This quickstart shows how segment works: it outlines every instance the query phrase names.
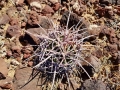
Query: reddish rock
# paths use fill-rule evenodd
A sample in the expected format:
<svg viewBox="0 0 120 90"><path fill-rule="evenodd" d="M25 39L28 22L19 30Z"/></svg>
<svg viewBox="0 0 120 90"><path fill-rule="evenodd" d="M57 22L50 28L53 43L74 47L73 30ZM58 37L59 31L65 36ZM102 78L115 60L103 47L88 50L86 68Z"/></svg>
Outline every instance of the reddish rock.
<svg viewBox="0 0 120 90"><path fill-rule="evenodd" d="M109 50L110 53L113 59L117 59L118 55L118 48L117 44L108 44Z"/></svg>
<svg viewBox="0 0 120 90"><path fill-rule="evenodd" d="M109 39L110 42L113 43L118 43L118 40L115 33L111 33Z"/></svg>
<svg viewBox="0 0 120 90"><path fill-rule="evenodd" d="M36 36L44 33L45 33L42 28L30 28L29 30L28 28L26 34L30 36L33 41L37 44L41 43L40 42L40 41L39 37Z"/></svg>
<svg viewBox="0 0 120 90"><path fill-rule="evenodd" d="M12 18L9 23L11 23L9 24L13 26L14 25L18 25L19 23L18 18L14 19L16 18Z"/></svg>
<svg viewBox="0 0 120 90"><path fill-rule="evenodd" d="M115 38L116 38L115 30L107 27L108 26L101 26L100 30L101 28L100 37L101 37L105 35L106 35L110 42L115 42L114 38L113 40L112 37Z"/></svg>
<svg viewBox="0 0 120 90"><path fill-rule="evenodd" d="M53 7L54 12L55 11L59 10L59 9L61 6L62 5L58 2L54 4Z"/></svg>
<svg viewBox="0 0 120 90"><path fill-rule="evenodd" d="M12 51L10 50L7 51L7 55L8 57L12 56Z"/></svg>
<svg viewBox="0 0 120 90"><path fill-rule="evenodd" d="M22 34L22 31L20 27L21 26L15 25L11 26L9 26L7 30L7 33L8 37L12 37L15 36L19 38Z"/></svg>
<svg viewBox="0 0 120 90"><path fill-rule="evenodd" d="M31 26L39 26L39 19L38 15L35 11L31 11L28 17L28 22L27 23Z"/></svg>
<svg viewBox="0 0 120 90"><path fill-rule="evenodd" d="M0 25L3 24L9 23L10 19L8 15L4 14L6 15L2 15L2 17L0 17Z"/></svg>
<svg viewBox="0 0 120 90"><path fill-rule="evenodd" d="M26 22L22 22L21 24L21 28L24 28L26 26Z"/></svg>
<svg viewBox="0 0 120 90"><path fill-rule="evenodd" d="M12 55L15 59L16 58L20 57L21 53L21 47L19 46L14 46L11 48L12 54Z"/></svg>
<svg viewBox="0 0 120 90"><path fill-rule="evenodd" d="M16 18L18 13L18 12L16 7L9 7L9 8L6 12L7 15L11 18Z"/></svg>
<svg viewBox="0 0 120 90"><path fill-rule="evenodd" d="M33 61L29 61L28 63L28 67L32 67L33 65Z"/></svg>
<svg viewBox="0 0 120 90"><path fill-rule="evenodd" d="M4 59L5 58L0 58L0 67L1 65L0 70L0 80L3 79L5 79L8 73L8 70L7 65Z"/></svg>
<svg viewBox="0 0 120 90"><path fill-rule="evenodd" d="M45 15L50 15L50 16L54 14L54 10L52 9L53 8L48 5L46 5L42 10L42 14Z"/></svg>
<svg viewBox="0 0 120 90"><path fill-rule="evenodd" d="M118 48L117 44L108 44L109 50L112 52L118 52Z"/></svg>
<svg viewBox="0 0 120 90"><path fill-rule="evenodd" d="M100 16L98 17L101 17L105 16L106 11L105 8L101 7L97 7L96 11L95 9L96 13Z"/></svg>

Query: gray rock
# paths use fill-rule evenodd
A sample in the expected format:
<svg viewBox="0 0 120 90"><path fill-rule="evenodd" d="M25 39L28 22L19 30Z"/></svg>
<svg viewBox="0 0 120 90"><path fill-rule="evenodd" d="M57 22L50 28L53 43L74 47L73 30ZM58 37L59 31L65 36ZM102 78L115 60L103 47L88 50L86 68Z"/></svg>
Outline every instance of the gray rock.
<svg viewBox="0 0 120 90"><path fill-rule="evenodd" d="M1 24L5 24L9 23L10 19L8 15L4 14L6 15L1 16L0 19L0 26Z"/></svg>
<svg viewBox="0 0 120 90"><path fill-rule="evenodd" d="M107 85L100 80L95 81L97 80L86 80L83 84L82 90L110 90L108 86L107 88Z"/></svg>

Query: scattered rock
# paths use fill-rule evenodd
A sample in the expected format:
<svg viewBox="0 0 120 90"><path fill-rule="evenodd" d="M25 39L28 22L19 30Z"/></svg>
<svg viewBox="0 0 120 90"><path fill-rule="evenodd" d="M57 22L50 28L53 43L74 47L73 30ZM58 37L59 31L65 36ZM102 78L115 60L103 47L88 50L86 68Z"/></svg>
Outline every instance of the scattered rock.
<svg viewBox="0 0 120 90"><path fill-rule="evenodd" d="M55 11L59 10L59 9L61 6L62 5L58 2L57 2L53 4L53 10Z"/></svg>
<svg viewBox="0 0 120 90"><path fill-rule="evenodd" d="M14 19L16 18L12 18L9 23L11 23L9 24L13 26L14 25L18 25L19 23L18 18Z"/></svg>
<svg viewBox="0 0 120 90"><path fill-rule="evenodd" d="M45 29L43 30L42 28L31 28L31 29L27 29L27 32L25 33L30 36L31 38L36 44L39 44L40 43L40 40L39 37L37 35L46 34L46 30ZM45 31L44 30L45 30Z"/></svg>
<svg viewBox="0 0 120 90"><path fill-rule="evenodd" d="M11 18L18 18L18 12L16 8L14 7L10 7L6 12L7 15Z"/></svg>
<svg viewBox="0 0 120 90"><path fill-rule="evenodd" d="M0 70L0 80L3 79L5 79L8 73L7 63L5 62L4 58L0 58L0 67L1 65Z"/></svg>
<svg viewBox="0 0 120 90"><path fill-rule="evenodd" d="M108 88L107 85L100 80L95 81L97 80L86 80L86 82L85 80L81 89L84 90L110 90L109 86Z"/></svg>
<svg viewBox="0 0 120 90"><path fill-rule="evenodd" d="M28 63L28 67L32 67L33 65L33 61L29 61Z"/></svg>
<svg viewBox="0 0 120 90"><path fill-rule="evenodd" d="M27 85L20 89L20 87L21 87L26 83L27 83L32 72L32 69L30 67L26 67L28 68L16 69L15 80L15 84L14 82L15 86L15 90L39 90L41 89L36 86L37 85L38 77L37 77L28 84Z"/></svg>
<svg viewBox="0 0 120 90"><path fill-rule="evenodd" d="M33 27L38 27L39 25L39 17L37 12L33 11L31 11L28 17L28 24Z"/></svg>
<svg viewBox="0 0 120 90"><path fill-rule="evenodd" d="M15 58L17 58L21 56L21 47L19 46L12 46L11 50L12 52L12 56Z"/></svg>
<svg viewBox="0 0 120 90"><path fill-rule="evenodd" d="M5 24L9 23L10 19L8 15L4 14L6 15L2 15L0 18L0 26L1 24Z"/></svg>
<svg viewBox="0 0 120 90"><path fill-rule="evenodd" d="M10 25L7 29L7 35L5 36L10 37L18 37L18 39L21 35L22 37L22 29L19 27L21 26L15 25L11 26Z"/></svg>
<svg viewBox="0 0 120 90"><path fill-rule="evenodd" d="M108 44L109 51L111 55L113 58L113 59L117 59L118 55L118 48L117 44Z"/></svg>
<svg viewBox="0 0 120 90"><path fill-rule="evenodd" d="M46 5L42 10L42 14L45 16L49 16L49 17L53 15L54 14L54 10L52 9L53 8L48 5Z"/></svg>

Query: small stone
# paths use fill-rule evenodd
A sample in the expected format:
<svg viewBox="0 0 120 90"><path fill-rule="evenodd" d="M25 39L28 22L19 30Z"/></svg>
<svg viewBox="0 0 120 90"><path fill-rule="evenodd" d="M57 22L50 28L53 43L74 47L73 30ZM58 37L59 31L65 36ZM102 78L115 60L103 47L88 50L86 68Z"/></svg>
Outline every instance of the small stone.
<svg viewBox="0 0 120 90"><path fill-rule="evenodd" d="M22 22L21 24L21 28L24 28L26 26L26 22Z"/></svg>
<svg viewBox="0 0 120 90"><path fill-rule="evenodd" d="M31 29L27 29L26 35L27 35L36 43L34 44L39 44L40 42L39 36L38 38L37 35L45 34L44 30L41 28L29 28ZM46 30L45 29L45 31L46 31Z"/></svg>
<svg viewBox="0 0 120 90"><path fill-rule="evenodd" d="M7 51L7 55L8 57L12 56L12 51L10 50Z"/></svg>
<svg viewBox="0 0 120 90"><path fill-rule="evenodd" d="M19 24L18 17L17 19L13 18L12 18L9 23L11 23L9 24L13 26L14 25L18 25Z"/></svg>
<svg viewBox="0 0 120 90"><path fill-rule="evenodd" d="M52 15L54 14L54 10L52 9L53 8L48 5L46 5L42 10L42 14L45 15L49 14Z"/></svg>
<svg viewBox="0 0 120 90"><path fill-rule="evenodd" d="M6 37L8 34L8 37L14 37L15 36L19 38L22 34L22 31L20 27L21 26L15 25L11 26L9 26L7 30L7 34Z"/></svg>
<svg viewBox="0 0 120 90"><path fill-rule="evenodd" d="M59 10L60 6L61 6L61 4L57 2L57 4L56 2L53 6L53 10L55 11Z"/></svg>
<svg viewBox="0 0 120 90"><path fill-rule="evenodd" d="M8 15L4 14L6 15L2 15L0 18L0 26L1 24L5 24L9 23L10 19Z"/></svg>
<svg viewBox="0 0 120 90"><path fill-rule="evenodd" d="M28 22L27 22L30 26L35 27L37 26L38 28L39 24L38 26L39 22L39 17L37 12L33 11L31 11L28 17Z"/></svg>
<svg viewBox="0 0 120 90"><path fill-rule="evenodd" d="M8 73L8 70L7 65L4 59L5 58L0 58L0 67L1 65L0 70L0 80L3 79L5 79Z"/></svg>
<svg viewBox="0 0 120 90"><path fill-rule="evenodd" d="M21 47L19 46L14 46L11 48L12 52L12 56L15 58L17 58L21 56Z"/></svg>
<svg viewBox="0 0 120 90"><path fill-rule="evenodd" d="M29 67L32 67L33 65L33 61L29 61L28 64Z"/></svg>

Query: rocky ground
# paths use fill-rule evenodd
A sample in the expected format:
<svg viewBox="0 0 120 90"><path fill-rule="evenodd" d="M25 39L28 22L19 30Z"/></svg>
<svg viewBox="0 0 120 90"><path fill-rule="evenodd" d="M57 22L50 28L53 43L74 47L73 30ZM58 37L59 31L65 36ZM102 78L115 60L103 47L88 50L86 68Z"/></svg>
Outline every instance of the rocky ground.
<svg viewBox="0 0 120 90"><path fill-rule="evenodd" d="M120 0L0 0L0 90L51 90L49 89L58 90L120 90ZM40 73L50 74L53 77L51 78L47 74L47 79L54 79L54 74L46 73L43 68L43 71L40 69L34 71L40 61L36 60L37 57L42 58L40 56L42 51L41 46L43 44L43 38L47 38L45 40L55 39L53 33L54 31L59 32L58 35L61 31L62 35L57 41L58 43L61 38L62 48L63 50L67 48L67 50L70 49L70 52L75 51L79 49L81 50L81 57L85 59L83 61L79 60L81 67L78 62L76 65L73 60L71 65L77 66L71 69L75 74L70 74L69 69L67 73L69 78L68 80L67 75L63 75L63 76L59 81L55 80L49 80L44 83L45 80L44 75L40 77ZM56 58L54 62L57 63L59 61L57 57L66 58L69 56L74 57L73 55L78 52L70 53L68 56L63 52L61 56L56 56L52 58ZM44 50L51 49L51 42L48 42L49 46ZM45 57L43 54L43 59L50 55L45 53ZM63 62L61 67L64 68L66 64ZM50 64L46 60L44 63L48 63L45 67ZM76 67L80 67L78 71L76 71ZM79 40L82 40L82 43L79 43ZM44 67L44 65L42 65L40 68ZM67 65L70 60L67 61ZM65 37L63 41L63 36ZM54 51L56 51L58 47ZM70 46L70 48L67 47Z"/></svg>

